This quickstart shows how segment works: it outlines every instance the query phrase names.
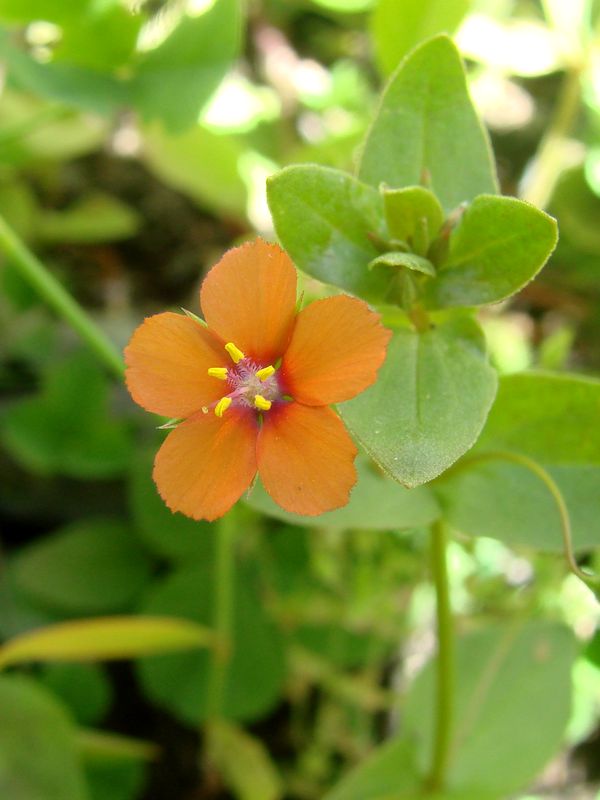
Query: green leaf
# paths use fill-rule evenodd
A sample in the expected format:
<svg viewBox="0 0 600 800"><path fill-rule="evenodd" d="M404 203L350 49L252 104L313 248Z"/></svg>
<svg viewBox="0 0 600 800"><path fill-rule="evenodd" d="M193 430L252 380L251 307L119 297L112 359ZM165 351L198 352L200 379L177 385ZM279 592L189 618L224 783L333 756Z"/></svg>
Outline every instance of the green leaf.
<svg viewBox="0 0 600 800"><path fill-rule="evenodd" d="M476 322L468 317L457 317L423 333L407 329L396 332L388 348L387 358L375 384L356 398L340 405L339 410L348 427L372 458L393 478L409 488L427 482L440 474L473 445L482 428L496 391L496 373L487 362L483 336Z"/></svg>
<svg viewBox="0 0 600 800"><path fill-rule="evenodd" d="M103 763L95 762L85 765L85 773L90 793L90 800L136 800L140 797L143 790L146 777L143 765L138 762Z"/></svg>
<svg viewBox="0 0 600 800"><path fill-rule="evenodd" d="M62 474L80 479L112 477L123 472L127 466L130 455L130 436L126 426L109 415L107 410L108 392L108 379L89 354L83 351L52 365L45 376L42 391L37 397L28 398L12 405L5 414L0 435L5 446L21 464L32 471L43 474Z"/></svg>
<svg viewBox="0 0 600 800"><path fill-rule="evenodd" d="M471 536L485 536L497 539L511 546L526 545L543 551L562 552L563 544L559 514L556 504L547 488L538 477L524 467L500 461L475 462L468 466L468 455L464 464L458 463L456 470L450 470L433 487L439 496L444 516L453 528ZM576 550L591 549L600 545L600 468L584 466L565 466L561 467L546 467L561 491L566 502L572 527L573 543Z"/></svg>
<svg viewBox="0 0 600 800"><path fill-rule="evenodd" d="M88 725L99 723L109 710L112 698L112 687L104 670L99 664L71 664L49 663L44 666L40 673L41 683L64 703L78 723L82 725Z"/></svg>
<svg viewBox="0 0 600 800"><path fill-rule="evenodd" d="M100 149L109 131L108 123L99 117L83 114L42 98L5 88L0 114L0 156L2 160L16 166L26 165L46 160L67 161ZM26 186L32 194L34 200L33 186Z"/></svg>
<svg viewBox="0 0 600 800"><path fill-rule="evenodd" d="M221 81L240 48L241 40L242 10L239 0L216 0L202 13L193 15L189 13L184 14L174 30L155 48L150 50L141 57L131 84L131 94L133 103L146 120L160 118L170 131L180 131L196 123L202 108Z"/></svg>
<svg viewBox="0 0 600 800"><path fill-rule="evenodd" d="M69 106L101 114L113 114L118 108L128 105L128 85L111 74L69 64L57 63L46 64L39 62L12 44L6 34L0 33L0 56L6 61L9 80L20 89L29 91L36 95L59 101Z"/></svg>
<svg viewBox="0 0 600 800"><path fill-rule="evenodd" d="M380 254L372 240L386 237L382 199L378 191L360 182L344 172L315 165L298 165L285 168L267 180L267 198L277 234L282 244L299 268L315 278L366 298L383 298L390 283L390 275L380 271L370 272L367 264Z"/></svg>
<svg viewBox="0 0 600 800"><path fill-rule="evenodd" d="M32 679L19 676L1 676L0 681L0 753L0 796L12 800L89 800L75 745L74 730L72 723L60 704L45 690L36 684Z"/></svg>
<svg viewBox="0 0 600 800"><path fill-rule="evenodd" d="M54 60L101 71L110 71L127 63L132 55L143 19L141 15L135 15L114 0L111 2L93 5L87 12L63 27L61 39L53 52Z"/></svg>
<svg viewBox="0 0 600 800"><path fill-rule="evenodd" d="M471 0L395 0L379 0L372 18L371 27L377 61L383 73L388 74L395 68L406 53L421 42L439 33L453 33L471 6Z"/></svg>
<svg viewBox="0 0 600 800"><path fill-rule="evenodd" d="M379 266L395 268L404 268L430 276L435 276L436 272L434 266L425 258L409 253L405 253L394 251L379 255L369 263L368 268L372 269Z"/></svg>
<svg viewBox="0 0 600 800"><path fill-rule="evenodd" d="M269 710L278 699L285 675L284 649L282 636L266 613L263 600L259 594L254 574L238 567L234 589L233 653L229 662L224 699L224 715L228 718L240 720L256 719ZM154 703L169 710L184 722L195 726L206 717L208 678L211 667L209 655L199 652L141 660L137 666L144 690ZM215 579L210 564L205 563L183 569L156 583L142 609L143 613L158 614L173 614L211 625L214 619Z"/></svg>
<svg viewBox="0 0 600 800"><path fill-rule="evenodd" d="M600 231L597 224L598 216L600 212L600 198L596 192L592 191L582 166L563 171L557 182L551 202L551 211L560 220L561 234L577 244L578 249L588 254L600 255Z"/></svg>
<svg viewBox="0 0 600 800"><path fill-rule="evenodd" d="M280 508L270 497L258 481L247 500L250 506L268 515L296 525L312 527L316 525L343 530L351 528L362 528L374 530L392 530L429 525L438 517L438 507L431 493L426 487L420 487L410 490L400 486L384 474L369 460L359 457L357 463L358 481L351 494L349 503L343 508L314 517L308 517L289 513Z"/></svg>
<svg viewBox="0 0 600 800"><path fill-rule="evenodd" d="M555 247L558 236L555 220L533 206L514 198L485 195L476 198L466 210L452 233L448 258L439 270L436 279L427 285L426 302L430 307L469 306L497 302L517 292L541 270Z"/></svg>
<svg viewBox="0 0 600 800"><path fill-rule="evenodd" d="M379 748L362 764L345 778L330 792L326 794L324 800L393 800L407 800L418 796L421 789L422 781L416 769L414 747L406 740L392 740Z"/></svg>
<svg viewBox="0 0 600 800"><path fill-rule="evenodd" d="M425 777L418 772L413 743L402 737L398 737L390 740L379 747L361 764L355 769L325 796L324 800L414 800L421 797L426 797L430 800L500 800L499 793L464 790L455 793L452 789L439 793L424 792Z"/></svg>
<svg viewBox="0 0 600 800"><path fill-rule="evenodd" d="M30 544L17 555L14 566L16 586L33 600L57 610L74 613L100 613L120 610L129 606L136 598L150 578L151 564L126 523L116 519L104 518L80 520Z"/></svg>
<svg viewBox="0 0 600 800"><path fill-rule="evenodd" d="M192 559L199 561L210 561L214 551L215 527L207 522L194 520L179 513L175 514L171 512L160 497L152 478L152 464L153 458L161 443L157 440L155 449L151 452L140 451L134 458L130 475L128 492L131 511L136 528L136 532L150 550L160 556L179 561L188 561Z"/></svg>
<svg viewBox="0 0 600 800"><path fill-rule="evenodd" d="M531 372L505 376L501 379L497 398L477 446L478 451L508 450L523 453L546 464L600 464L600 437L591 434L596 430L600 413L600 380L562 374Z"/></svg>
<svg viewBox="0 0 600 800"><path fill-rule="evenodd" d="M225 783L231 789L238 800L279 800L283 795L282 779L262 742L242 729L223 720L210 722L206 731L207 741L207 753L210 763L216 767Z"/></svg>
<svg viewBox="0 0 600 800"><path fill-rule="evenodd" d="M402 189L383 189L384 210L390 236L395 239L411 241L421 221L426 220L430 240L437 234L444 221L444 213L436 196L430 191L420 186L412 186Z"/></svg>
<svg viewBox="0 0 600 800"><path fill-rule="evenodd" d="M459 640L456 654L455 717L448 785L462 798L461 790L484 794L489 792L505 797L528 785L560 748L570 713L571 687L571 671L576 653L574 638L568 629L551 623L537 621L523 624L518 622L477 631ZM417 742L420 770L425 771L430 763L435 703L435 674L431 661L409 691L404 716L404 736Z"/></svg>
<svg viewBox="0 0 600 800"><path fill-rule="evenodd" d="M138 232L141 224L141 216L132 208L118 199L102 193L94 192L82 198L70 207L60 211L43 211L38 218L36 232L42 241L52 243L73 243L78 244L111 242L132 237Z"/></svg>
<svg viewBox="0 0 600 800"><path fill-rule="evenodd" d="M43 20L58 23L71 22L86 12L92 0L53 0L49 2L45 0L0 0L0 19L10 22L17 22L26 23L38 20Z"/></svg>
<svg viewBox="0 0 600 800"><path fill-rule="evenodd" d="M247 189L240 175L239 164L245 151L241 143L231 136L214 133L201 126L196 126L176 135L165 132L159 124L142 126L143 142L142 155L144 162L160 180L191 197L197 204L218 214L232 215L242 219L246 219Z"/></svg>
<svg viewBox="0 0 600 800"><path fill-rule="evenodd" d="M88 661L122 659L205 647L213 642L213 636L210 630L187 620L161 616L148 616L141 617L109 617L60 623L24 633L5 643L0 649L0 668L19 663L32 661L55 662Z"/></svg>
<svg viewBox="0 0 600 800"><path fill-rule="evenodd" d="M468 94L464 71L458 52L449 38L441 36L428 41L412 53L394 74L383 96L380 107L365 142L358 174L361 180L377 187L382 183L399 188L425 183L437 195L445 212L450 212L463 202L473 200L478 194L497 192L495 172L487 136L477 117Z"/></svg>

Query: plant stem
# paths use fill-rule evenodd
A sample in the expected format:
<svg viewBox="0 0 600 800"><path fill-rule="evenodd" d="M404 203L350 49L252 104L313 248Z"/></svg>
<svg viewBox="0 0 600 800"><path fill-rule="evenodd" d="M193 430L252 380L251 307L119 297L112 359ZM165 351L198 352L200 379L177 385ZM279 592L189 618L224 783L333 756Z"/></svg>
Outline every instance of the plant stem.
<svg viewBox="0 0 600 800"><path fill-rule="evenodd" d="M536 461L522 454L508 451L492 451L465 458L456 468L466 467L479 461L491 461L498 460L516 464L521 466L537 476L544 484L550 493L555 503L560 519L561 531L565 558L572 572L593 590L597 590L600 585L600 579L596 576L581 569L577 563L573 548L570 518L564 498L560 489L548 471Z"/></svg>
<svg viewBox="0 0 600 800"><path fill-rule="evenodd" d="M234 604L235 554L235 512L229 512L220 522L216 537L215 576L214 584L215 600L213 623L214 632L217 637L217 644L213 651L211 670L208 681L207 714L209 720L218 719L222 714L228 665L231 658Z"/></svg>
<svg viewBox="0 0 600 800"><path fill-rule="evenodd" d="M573 65L568 69L562 82L550 125L540 144L536 158L524 186L523 199L541 208L545 208L550 200L557 180L564 165L564 142L571 132L580 107L582 65Z"/></svg>
<svg viewBox="0 0 600 800"><path fill-rule="evenodd" d="M436 713L434 733L432 762L430 771L426 781L426 789L432 793L443 790L447 774L452 739L454 708L454 630L450 600L447 560L447 535L444 523L438 520L431 527L431 566L436 596L437 638Z"/></svg>
<svg viewBox="0 0 600 800"><path fill-rule="evenodd" d="M1 216L0 218L0 248L23 277L59 315L71 325L105 365L119 380L123 380L124 366L122 358L117 348L67 291L27 247Z"/></svg>

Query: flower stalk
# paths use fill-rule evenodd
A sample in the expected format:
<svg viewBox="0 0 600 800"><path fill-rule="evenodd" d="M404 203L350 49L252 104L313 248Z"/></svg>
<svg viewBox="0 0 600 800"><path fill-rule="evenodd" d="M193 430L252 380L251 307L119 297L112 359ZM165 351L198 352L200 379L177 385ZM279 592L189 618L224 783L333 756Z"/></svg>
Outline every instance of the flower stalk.
<svg viewBox="0 0 600 800"><path fill-rule="evenodd" d="M215 561L215 601L213 621L213 628L218 642L212 652L212 663L208 682L207 705L207 719L213 721L222 716L228 670L228 666L231 660L234 616L235 546L235 514L230 512L221 519L217 531Z"/></svg>
<svg viewBox="0 0 600 800"><path fill-rule="evenodd" d="M123 379L124 365L118 349L68 292L28 248L1 216L0 218L0 249L7 257L27 283L47 302L49 306L77 332L99 359L119 381Z"/></svg>
<svg viewBox="0 0 600 800"><path fill-rule="evenodd" d="M431 767L426 780L426 788L429 793L433 794L443 789L446 781L451 750L454 715L454 627L450 599L449 582L447 562L447 532L443 521L436 521L431 527L431 567L436 597L437 655L436 666L436 694L433 751Z"/></svg>

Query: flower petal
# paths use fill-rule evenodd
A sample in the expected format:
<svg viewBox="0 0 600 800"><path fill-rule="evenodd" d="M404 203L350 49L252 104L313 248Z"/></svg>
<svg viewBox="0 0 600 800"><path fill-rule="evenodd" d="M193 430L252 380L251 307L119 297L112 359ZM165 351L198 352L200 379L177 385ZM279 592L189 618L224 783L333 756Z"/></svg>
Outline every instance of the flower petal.
<svg viewBox="0 0 600 800"><path fill-rule="evenodd" d="M294 402L275 406L266 414L258 437L257 456L259 473L266 490L281 507L290 512L307 515L316 515L345 505L348 501L351 488L356 483L357 477L353 462L357 452L356 448L339 417L330 408L312 408Z"/></svg>
<svg viewBox="0 0 600 800"><path fill-rule="evenodd" d="M383 362L391 332L381 325L380 316L372 311L363 301L343 295L313 302L298 314L293 334L282 363L281 374L286 388L296 401L310 405L326 405L347 400L364 390L375 381L377 372Z"/></svg>
<svg viewBox="0 0 600 800"><path fill-rule="evenodd" d="M167 312L148 318L137 328L124 352L126 365L126 381L130 394L136 402L148 411L175 418L184 418L217 400L223 393L223 385L221 381L208 376L207 369L211 367L226 366L230 364L221 342L197 322L183 315Z"/></svg>
<svg viewBox="0 0 600 800"><path fill-rule="evenodd" d="M289 340L295 315L297 278L294 266L288 256L279 246L258 239L227 252L219 262L208 272L201 289L201 306L208 325L227 342L232 342L248 356L263 364L271 363L282 355Z"/></svg>
<svg viewBox="0 0 600 800"><path fill-rule="evenodd" d="M198 414L182 424L169 434L156 456L153 474L159 493L169 508L174 512L178 511L195 519L213 520L223 515L240 497L249 486L256 473L256 440L258 429L254 416L236 408L230 411L221 419L212 414Z"/></svg>

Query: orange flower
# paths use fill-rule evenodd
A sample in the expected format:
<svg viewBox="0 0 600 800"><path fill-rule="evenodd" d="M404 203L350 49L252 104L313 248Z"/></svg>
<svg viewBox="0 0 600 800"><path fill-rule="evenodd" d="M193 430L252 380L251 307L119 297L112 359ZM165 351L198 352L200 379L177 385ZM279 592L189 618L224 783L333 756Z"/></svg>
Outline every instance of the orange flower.
<svg viewBox="0 0 600 800"><path fill-rule="evenodd" d="M170 509L197 519L212 520L224 514L250 486L257 472L270 495L286 511L312 516L345 505L357 477L353 462L357 451L341 420L327 405L349 399L373 383L383 361L390 334L364 302L344 295L318 300L296 314L296 271L284 250L259 239L227 252L206 276L199 296L207 327L189 317L169 312L147 318L135 332L125 351L127 386L134 400L148 411L183 420L168 436L156 456L153 475L159 492Z"/></svg>

